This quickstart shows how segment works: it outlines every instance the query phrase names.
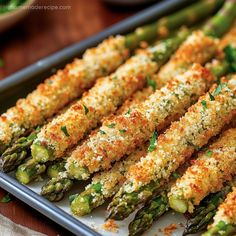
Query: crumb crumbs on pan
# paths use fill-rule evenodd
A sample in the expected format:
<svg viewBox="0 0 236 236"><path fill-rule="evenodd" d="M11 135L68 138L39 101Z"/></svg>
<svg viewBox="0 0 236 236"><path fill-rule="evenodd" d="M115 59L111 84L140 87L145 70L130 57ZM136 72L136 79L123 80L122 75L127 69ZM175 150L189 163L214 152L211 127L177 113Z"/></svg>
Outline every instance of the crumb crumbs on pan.
<svg viewBox="0 0 236 236"><path fill-rule="evenodd" d="M112 233L117 233L119 228L118 226L113 219L109 219L103 224L102 228L107 231L114 232Z"/></svg>
<svg viewBox="0 0 236 236"><path fill-rule="evenodd" d="M177 229L177 225L174 223L173 223L169 225L162 230L165 236L169 236L172 235L173 231L175 231Z"/></svg>

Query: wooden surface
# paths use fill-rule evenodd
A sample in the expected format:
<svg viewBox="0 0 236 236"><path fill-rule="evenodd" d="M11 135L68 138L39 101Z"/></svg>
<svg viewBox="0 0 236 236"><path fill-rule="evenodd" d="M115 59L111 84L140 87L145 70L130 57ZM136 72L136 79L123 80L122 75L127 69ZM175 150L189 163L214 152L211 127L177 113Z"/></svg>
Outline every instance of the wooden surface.
<svg viewBox="0 0 236 236"><path fill-rule="evenodd" d="M28 16L12 29L0 35L0 56L4 61L4 68L0 68L0 80L22 68L72 43L77 42L102 30L103 29L136 12L137 10L122 11L109 7L99 0L46 0L42 0L37 3L39 5L66 5L71 6L71 10L31 10ZM69 236L71 234L60 227L25 204L14 198L11 203L0 203L0 213L11 219L15 222L23 225L51 236L58 235L64 235ZM0 200L6 193L4 190L0 189Z"/></svg>

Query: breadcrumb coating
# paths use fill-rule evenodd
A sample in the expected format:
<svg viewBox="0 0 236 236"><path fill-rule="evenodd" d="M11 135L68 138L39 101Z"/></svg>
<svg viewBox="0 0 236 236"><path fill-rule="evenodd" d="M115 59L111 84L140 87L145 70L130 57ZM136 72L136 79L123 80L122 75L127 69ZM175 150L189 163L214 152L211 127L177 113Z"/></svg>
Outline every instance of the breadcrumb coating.
<svg viewBox="0 0 236 236"><path fill-rule="evenodd" d="M236 171L236 128L225 131L213 144L211 144L206 150L199 153L198 158L194 161L192 166L189 167L181 178L177 180L176 184L172 187L168 197L174 196L177 198L184 200L188 205L188 209L192 211L194 209L194 205L199 205L200 201L206 196L210 193L213 193L218 191L222 188L225 181L230 180Z"/></svg>
<svg viewBox="0 0 236 236"><path fill-rule="evenodd" d="M207 36L201 31L194 31L185 41L173 55L169 62L161 68L158 74L158 85L161 86L174 77L179 74L184 72L194 63L198 63L202 64L210 60L216 54L217 50L218 39L214 39L211 37Z"/></svg>
<svg viewBox="0 0 236 236"><path fill-rule="evenodd" d="M220 221L222 221L228 224L231 224L236 225L236 188L234 187L233 186L233 191L227 195L227 197L225 200L219 207L214 218L214 220L213 225L217 225Z"/></svg>

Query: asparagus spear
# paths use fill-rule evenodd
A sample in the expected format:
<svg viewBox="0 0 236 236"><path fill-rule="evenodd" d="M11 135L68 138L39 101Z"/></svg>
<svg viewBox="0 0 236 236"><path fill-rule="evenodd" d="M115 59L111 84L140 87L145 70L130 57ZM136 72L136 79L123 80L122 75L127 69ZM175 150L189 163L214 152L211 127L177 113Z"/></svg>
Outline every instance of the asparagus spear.
<svg viewBox="0 0 236 236"><path fill-rule="evenodd" d="M218 139L209 146L206 151L199 153L198 157L192 166L190 166L182 177L177 182L171 189L169 196L170 205L173 209L182 213L186 211L193 212L194 206L199 204L202 199L210 193L213 193L219 191L224 182L231 176L234 175L236 167L236 128L232 129L229 129L222 133L219 139Z"/></svg>
<svg viewBox="0 0 236 236"><path fill-rule="evenodd" d="M18 181L24 184L27 184L34 179L40 176L40 174L44 173L46 169L46 165L45 164L41 164L36 162L31 158L23 164L18 167L16 173L16 177Z"/></svg>
<svg viewBox="0 0 236 236"><path fill-rule="evenodd" d="M95 48L87 50L81 60L76 59L74 62L66 66L65 70L60 70L54 75L48 79L25 99L19 101L16 106L10 109L0 117L0 128L2 131L0 134L0 154L15 140L34 127L41 124L49 117L50 117L66 104L77 97L81 96L84 91L92 86L96 78L107 75L121 65L128 56L130 51L139 45L140 41L146 41L153 40L160 35L163 30L170 31L184 24L192 24L214 12L222 3L222 0L212 0L210 1L202 1L183 10L166 17L155 23L141 27L134 32L125 36L117 36L106 40Z"/></svg>
<svg viewBox="0 0 236 236"><path fill-rule="evenodd" d="M18 139L13 145L5 150L0 159L0 169L5 172L9 172L13 170L18 166L27 158L27 154L29 150L29 149L37 135L40 129L40 127L38 127L27 137L23 137Z"/></svg>
<svg viewBox="0 0 236 236"><path fill-rule="evenodd" d="M50 164L47 168L47 174L50 179L53 178L57 178L55 177L59 176L60 173L66 170L65 167L65 160L59 160L61 161L56 161Z"/></svg>
<svg viewBox="0 0 236 236"><path fill-rule="evenodd" d="M221 191L214 193L211 194L203 199L199 206L196 207L193 213L188 215L188 220L184 230L183 235L194 234L206 229L207 227L212 221L218 207L224 200L225 199L227 194L232 190L232 186L230 184L226 184Z"/></svg>
<svg viewBox="0 0 236 236"><path fill-rule="evenodd" d="M236 234L236 206L235 202L236 196L236 189L234 186L233 189L227 196L225 200L219 207L214 218L213 223L209 228L206 233L203 234L203 236L218 236L222 235L227 236L232 236Z"/></svg>
<svg viewBox="0 0 236 236"><path fill-rule="evenodd" d="M130 168L126 182L115 196L108 208L109 210L109 218L121 220L127 217L130 213L134 211L137 205L145 201L162 185L163 181L169 177L171 173L177 169L189 157L190 157L196 148L200 148L207 143L210 138L219 133L223 126L231 121L234 114L236 106L236 99L234 95L236 91L236 86L232 84L236 83L236 78L235 76L228 82L224 79L225 87L221 84L217 86L213 85L210 91L211 94L215 94L214 100L211 100L208 94L202 96L196 104L192 106L184 116L177 122L172 123L169 129L163 135L158 138L152 149L140 162Z"/></svg>
<svg viewBox="0 0 236 236"><path fill-rule="evenodd" d="M166 212L169 208L168 203L168 199L166 191L162 191L162 193L154 197L148 202L147 202L143 208L142 208L136 213L135 218L129 225L129 236L137 236L142 235L145 231L149 229L155 220L156 220Z"/></svg>

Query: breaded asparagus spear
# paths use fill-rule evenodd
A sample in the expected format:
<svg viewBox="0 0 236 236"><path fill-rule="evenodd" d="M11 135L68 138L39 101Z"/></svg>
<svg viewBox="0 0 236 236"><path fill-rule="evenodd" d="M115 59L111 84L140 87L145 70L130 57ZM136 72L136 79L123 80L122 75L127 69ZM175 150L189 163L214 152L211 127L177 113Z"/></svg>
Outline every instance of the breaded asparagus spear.
<svg viewBox="0 0 236 236"><path fill-rule="evenodd" d="M189 108L188 112L177 122L172 123L170 128L154 142L152 150L138 163L130 168L127 176L127 180L117 194L116 194L108 208L109 210L109 217L114 219L121 220L127 217L130 213L134 211L137 205L145 201L161 186L163 181L169 178L172 172L174 171L191 156L195 149L198 149L207 143L210 138L219 133L223 126L228 123L236 112L236 76L233 76L231 80L227 82L223 79L222 83L218 85L213 85L209 92L214 95L214 100L210 98L208 93L200 98L196 104Z"/></svg>
<svg viewBox="0 0 236 236"><path fill-rule="evenodd" d="M213 224L210 226L207 232L202 235L204 236L218 236L222 235L227 236L232 236L236 234L236 201L235 203L236 197L236 188L234 187L233 186L233 191L228 194L225 200L219 207L214 218Z"/></svg>
<svg viewBox="0 0 236 236"><path fill-rule="evenodd" d="M129 167L139 161L141 157L145 155L147 150L147 145L144 145L135 151L127 157L122 161L115 163L113 167L109 170L101 172L97 174L93 177L91 182L82 193L72 196L73 200L71 203L71 209L73 214L81 216L89 213L95 208L103 204L105 200L111 197L118 191L122 184L125 180L125 175Z"/></svg>
<svg viewBox="0 0 236 236"><path fill-rule="evenodd" d="M212 223L213 218L219 205L225 200L226 196L232 189L232 184L231 182L227 182L224 186L219 192L213 193L204 198L201 202L194 210L194 212L189 215L188 216L188 220L184 230L183 235L194 234L206 229L208 225Z"/></svg>
<svg viewBox="0 0 236 236"><path fill-rule="evenodd" d="M199 205L200 201L206 196L210 193L218 192L222 187L224 182L231 178L236 172L236 128L234 129L230 129L224 132L219 139L208 147L206 151L201 152L196 160L193 165L189 167L185 173L176 183L171 189L169 196L170 205L173 209L182 213L185 213L186 211L193 212L195 205Z"/></svg>

